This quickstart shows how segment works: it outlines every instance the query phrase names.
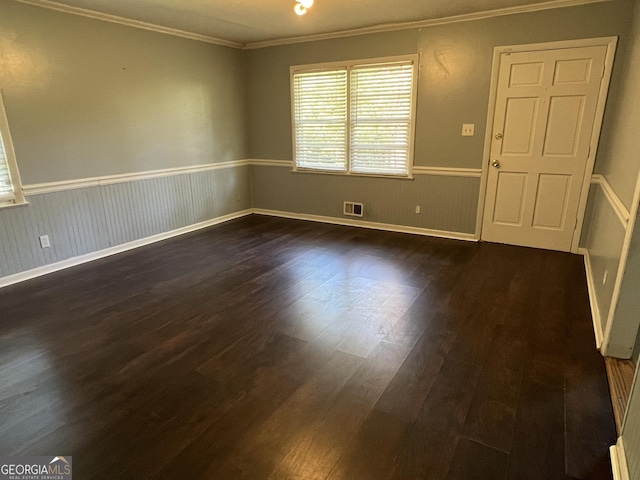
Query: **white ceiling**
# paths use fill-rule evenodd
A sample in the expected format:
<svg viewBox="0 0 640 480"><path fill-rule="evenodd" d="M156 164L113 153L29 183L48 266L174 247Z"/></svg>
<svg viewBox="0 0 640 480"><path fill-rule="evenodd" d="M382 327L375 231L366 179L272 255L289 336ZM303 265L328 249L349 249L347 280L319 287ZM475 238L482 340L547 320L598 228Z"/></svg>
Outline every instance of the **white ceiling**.
<svg viewBox="0 0 640 480"><path fill-rule="evenodd" d="M54 0L19 0L30 3L53 7L57 5L70 6L205 36L228 41L241 45L313 35L339 32L389 24L423 21L496 10L531 6L538 7L555 7L601 0L366 0L317 0L307 15L300 17L293 12L294 0Z"/></svg>

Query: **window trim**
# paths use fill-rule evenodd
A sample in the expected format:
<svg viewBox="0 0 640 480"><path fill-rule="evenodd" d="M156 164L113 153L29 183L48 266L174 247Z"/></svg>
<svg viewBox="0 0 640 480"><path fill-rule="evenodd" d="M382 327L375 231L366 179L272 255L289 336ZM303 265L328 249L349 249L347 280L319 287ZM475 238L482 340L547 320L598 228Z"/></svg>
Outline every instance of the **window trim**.
<svg viewBox="0 0 640 480"><path fill-rule="evenodd" d="M4 150L14 192L14 199L6 201L0 201L0 209L10 207L24 205L28 203L25 198L22 184L19 172L14 148L3 99L2 91L0 91L0 140L4 146Z"/></svg>
<svg viewBox="0 0 640 480"><path fill-rule="evenodd" d="M293 164L292 173L317 173L331 175L401 179L413 179L413 170L415 158L415 137L417 110L417 91L419 76L419 54L402 55L352 60L290 66L290 91L291 113L292 145ZM411 62L413 66L413 76L411 98L411 109L407 166L407 175L375 173L364 173L351 171L351 123L350 119L351 109L351 82L350 73L353 68L388 63L400 63L403 62ZM339 68L347 68L347 127L346 136L347 148L346 169L341 171L304 167L298 167L296 159L296 146L295 97L294 75L298 73L305 73L331 71Z"/></svg>

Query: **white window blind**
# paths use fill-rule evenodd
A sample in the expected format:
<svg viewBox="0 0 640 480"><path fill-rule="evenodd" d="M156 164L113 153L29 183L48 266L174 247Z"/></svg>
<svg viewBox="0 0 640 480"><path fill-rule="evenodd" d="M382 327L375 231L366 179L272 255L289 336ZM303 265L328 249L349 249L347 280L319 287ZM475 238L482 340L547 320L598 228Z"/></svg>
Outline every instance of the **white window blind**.
<svg viewBox="0 0 640 480"><path fill-rule="evenodd" d="M293 74L293 83L295 136L295 156L297 166L303 168L342 171L346 171L347 147L347 68L330 71L319 71Z"/></svg>
<svg viewBox="0 0 640 480"><path fill-rule="evenodd" d="M21 183L10 134L2 96L0 91L0 207L25 204L27 203L23 194Z"/></svg>
<svg viewBox="0 0 640 480"><path fill-rule="evenodd" d="M9 202L15 200L14 189L11 179L6 151L4 145L2 136L0 133L0 203Z"/></svg>
<svg viewBox="0 0 640 480"><path fill-rule="evenodd" d="M292 88L294 151L296 169L310 169L346 173L401 176L410 176L413 157L413 136L415 116L415 78L416 56L374 60L292 67Z"/></svg>
<svg viewBox="0 0 640 480"><path fill-rule="evenodd" d="M408 175L410 154L413 87L413 65L409 63L356 67L351 70L350 83L350 149L351 171L359 173L397 175Z"/></svg>

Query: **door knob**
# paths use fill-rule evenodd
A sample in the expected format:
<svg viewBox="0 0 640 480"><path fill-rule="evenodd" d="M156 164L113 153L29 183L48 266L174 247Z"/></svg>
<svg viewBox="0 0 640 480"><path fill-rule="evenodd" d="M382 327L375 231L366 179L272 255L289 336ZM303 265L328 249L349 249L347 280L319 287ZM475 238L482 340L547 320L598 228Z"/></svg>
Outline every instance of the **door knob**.
<svg viewBox="0 0 640 480"><path fill-rule="evenodd" d="M495 138L498 140L501 140L503 138L503 134L499 132L495 134Z"/></svg>
<svg viewBox="0 0 640 480"><path fill-rule="evenodd" d="M500 168L500 163L499 161L494 159L491 163L492 166L496 168Z"/></svg>

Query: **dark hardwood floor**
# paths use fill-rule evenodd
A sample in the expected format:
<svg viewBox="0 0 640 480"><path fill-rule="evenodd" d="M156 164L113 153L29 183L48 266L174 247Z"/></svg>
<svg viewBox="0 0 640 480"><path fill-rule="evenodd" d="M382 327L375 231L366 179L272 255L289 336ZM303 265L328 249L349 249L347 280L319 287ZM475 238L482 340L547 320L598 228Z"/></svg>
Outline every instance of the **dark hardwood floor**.
<svg viewBox="0 0 640 480"><path fill-rule="evenodd" d="M582 258L575 255L500 245L463 242L256 216L252 216L0 290L0 455L73 455L74 478L83 479L457 479L611 479L607 448L617 440L603 359L595 348Z"/></svg>

